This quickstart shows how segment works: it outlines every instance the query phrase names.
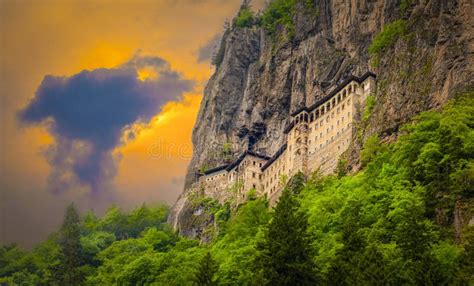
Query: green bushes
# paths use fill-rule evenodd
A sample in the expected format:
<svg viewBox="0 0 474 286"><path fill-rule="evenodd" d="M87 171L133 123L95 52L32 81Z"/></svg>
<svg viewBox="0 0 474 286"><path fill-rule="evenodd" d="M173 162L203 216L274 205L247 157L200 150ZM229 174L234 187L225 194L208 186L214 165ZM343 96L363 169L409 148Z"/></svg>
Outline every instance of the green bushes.
<svg viewBox="0 0 474 286"><path fill-rule="evenodd" d="M318 9L314 5L314 0L274 0L269 3L267 9L263 13L261 17L261 24L273 38L275 40L286 36L286 39L293 39L295 32L295 26L294 19L296 15L298 2L303 5L304 11L311 12L313 16L317 16L319 13ZM286 34L281 33L286 31Z"/></svg>
<svg viewBox="0 0 474 286"><path fill-rule="evenodd" d="M284 28L287 32L290 39L294 34L294 27L293 18L295 11L296 0L275 0L270 2L267 8L263 13L261 18L262 26L268 31L270 35L275 36L277 33L279 28Z"/></svg>
<svg viewBox="0 0 474 286"><path fill-rule="evenodd" d="M384 26L382 31L377 35L375 37L369 47L369 54L378 54L384 51L389 47L401 36L405 34L406 30L406 21L402 20L397 20L393 22Z"/></svg>
<svg viewBox="0 0 474 286"><path fill-rule="evenodd" d="M414 122L403 127L405 133L392 145L381 144L376 135L368 138L360 158L366 166L358 175L339 178L330 177L318 182L308 182L301 195L302 206L307 212L315 252L314 261L320 269L320 274L327 284L369 285L380 283L391 285L433 285L444 284L463 285L474 278L469 268L473 265L472 258L468 258L469 247L455 244L452 226L435 223L436 213L453 214L456 202L471 199L474 180L472 169L474 145L474 99L472 91L450 102L442 112L426 112L417 117ZM472 238L465 234L466 246L473 243ZM472 232L472 227L467 226L464 233Z"/></svg>
<svg viewBox="0 0 474 286"><path fill-rule="evenodd" d="M373 65L377 66L381 54L387 50L391 46L402 36L406 34L406 20L397 20L393 22L385 25L380 33L375 36L371 44L368 49L369 54L373 57Z"/></svg>
<svg viewBox="0 0 474 286"><path fill-rule="evenodd" d="M244 6L239 10L238 15L234 18L233 23L233 27L243 28L247 28L252 27L255 22L255 17L254 13L249 6Z"/></svg>

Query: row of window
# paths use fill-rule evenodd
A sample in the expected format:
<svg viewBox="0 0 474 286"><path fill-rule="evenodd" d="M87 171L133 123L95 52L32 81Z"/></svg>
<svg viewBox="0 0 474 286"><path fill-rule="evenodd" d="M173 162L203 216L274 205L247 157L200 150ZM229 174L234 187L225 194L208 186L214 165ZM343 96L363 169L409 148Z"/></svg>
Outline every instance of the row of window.
<svg viewBox="0 0 474 286"><path fill-rule="evenodd" d="M328 123L330 118L329 116L325 118L327 119L325 120L322 120L318 123L317 121L313 126L314 126L314 130L317 130L319 125L319 127L322 127L324 125L324 121L327 123ZM339 125L340 123L345 121L345 117L343 115L342 118L337 120L337 124ZM351 113L350 110L348 113L347 111L347 116L350 120ZM312 131L312 127L309 127L308 131L310 132ZM332 116L331 119L334 119L335 116Z"/></svg>
<svg viewBox="0 0 474 286"><path fill-rule="evenodd" d="M346 105L345 100L348 95L352 92L355 92L355 85L349 88L349 93L345 92L345 90L334 97L325 104L320 107L316 110L311 112L309 115L305 112L302 113L295 117L295 123L306 122L312 122L320 117L334 108L342 102L342 109L344 109ZM350 97L347 101L347 107L350 103ZM339 112L340 110L338 107L337 111Z"/></svg>

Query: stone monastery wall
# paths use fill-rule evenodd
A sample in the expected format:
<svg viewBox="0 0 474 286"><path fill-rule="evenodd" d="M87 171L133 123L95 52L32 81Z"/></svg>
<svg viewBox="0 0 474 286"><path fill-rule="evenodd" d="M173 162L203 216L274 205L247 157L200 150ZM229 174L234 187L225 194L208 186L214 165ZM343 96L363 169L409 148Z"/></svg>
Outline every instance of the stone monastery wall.
<svg viewBox="0 0 474 286"><path fill-rule="evenodd" d="M271 157L250 151L244 153L233 163L215 168L198 175L197 180L191 187L191 191L201 191L206 195L224 201L228 198L236 197L238 201L244 201L249 190L255 189L258 195L267 196L271 204L276 202L286 181L300 171L307 174L318 169L324 174L331 174L335 169L340 155L348 149L354 132L353 123L356 119L356 115L361 113L366 99L375 89L375 75L369 72L360 77L352 76L326 96L311 106L302 108L292 113L290 124L285 128L286 143Z"/></svg>

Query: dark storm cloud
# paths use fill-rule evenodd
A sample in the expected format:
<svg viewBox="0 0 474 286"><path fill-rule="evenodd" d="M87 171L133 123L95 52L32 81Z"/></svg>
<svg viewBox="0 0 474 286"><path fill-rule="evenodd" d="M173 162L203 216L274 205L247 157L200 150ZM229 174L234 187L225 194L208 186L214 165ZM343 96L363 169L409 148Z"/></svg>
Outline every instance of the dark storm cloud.
<svg viewBox="0 0 474 286"><path fill-rule="evenodd" d="M163 105L170 101L179 100L184 92L188 91L193 87L193 82L182 78L181 75L171 69L166 61L157 57L145 57L137 55L127 63L119 67L111 69L97 69L90 71L86 70L70 77L45 76L34 97L27 107L19 112L19 118L21 122L29 124L48 123L51 133L55 138L56 144L44 152L53 169L50 180L53 190L61 191L77 184L87 185L94 191L104 188L109 179L115 175L115 164L111 151L120 144L120 139L125 128L138 121L147 121L154 115L158 113ZM143 81L137 80L137 69L142 67L154 68L158 76L154 79L150 79Z"/></svg>
<svg viewBox="0 0 474 286"><path fill-rule="evenodd" d="M221 35L217 34L198 50L197 59L199 63L203 62L210 61L214 52L215 51L217 46L220 42Z"/></svg>

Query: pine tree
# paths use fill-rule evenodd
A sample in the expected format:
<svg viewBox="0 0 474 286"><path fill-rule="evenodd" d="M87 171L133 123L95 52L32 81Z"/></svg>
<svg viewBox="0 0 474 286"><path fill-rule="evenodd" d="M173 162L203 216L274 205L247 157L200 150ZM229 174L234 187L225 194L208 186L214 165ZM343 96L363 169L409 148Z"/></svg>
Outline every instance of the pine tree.
<svg viewBox="0 0 474 286"><path fill-rule="evenodd" d="M218 269L218 265L217 264L208 251L201 261L196 276L196 281L197 285L202 286L218 285L217 284L217 282L215 278L216 275L215 275Z"/></svg>
<svg viewBox="0 0 474 286"><path fill-rule="evenodd" d="M60 230L59 244L63 255L63 283L66 285L79 285L82 283L83 279L79 269L81 262L82 248L80 242L80 218L75 206L72 202L67 208L62 226Z"/></svg>
<svg viewBox="0 0 474 286"><path fill-rule="evenodd" d="M258 247L261 253L257 260L258 276L259 283L267 285L314 285L316 282L314 265L311 256L311 249L309 237L307 233L307 219L304 213L299 210L299 204L294 194L297 190L290 191L287 187L284 191L275 209L275 213L273 219L270 223L264 240Z"/></svg>

